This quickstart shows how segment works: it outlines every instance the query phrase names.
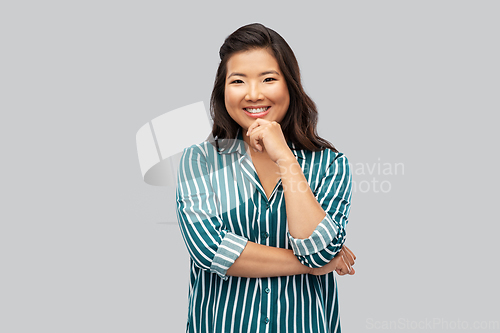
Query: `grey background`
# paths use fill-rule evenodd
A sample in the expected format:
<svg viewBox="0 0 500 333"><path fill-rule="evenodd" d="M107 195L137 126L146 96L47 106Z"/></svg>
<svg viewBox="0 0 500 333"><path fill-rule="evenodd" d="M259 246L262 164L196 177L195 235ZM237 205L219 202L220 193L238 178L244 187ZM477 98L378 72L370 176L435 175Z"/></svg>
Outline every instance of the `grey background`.
<svg viewBox="0 0 500 333"><path fill-rule="evenodd" d="M319 133L347 155L354 168L357 187L353 195L347 243L358 257L355 276L339 277L341 324L346 333L374 330L390 321L398 321L399 331L425 331L424 321L452 325L473 325L475 321L495 321L499 331L498 204L497 114L499 110L499 1L361 1L325 3L251 2L168 3L161 1L104 1L1 2L0 8L1 59L0 66L1 97L2 195L0 246L0 332L183 332L187 316L188 255L175 219L175 188L149 186L141 179L134 134L146 122L166 112L201 100L208 104L218 60L218 49L227 35L246 23L260 22L278 31L293 48L301 67L305 89L317 104L320 114ZM404 164L404 173L387 175L377 171L369 175L360 165L377 166ZM372 181L390 183L390 191L376 193L376 186L366 187Z"/></svg>

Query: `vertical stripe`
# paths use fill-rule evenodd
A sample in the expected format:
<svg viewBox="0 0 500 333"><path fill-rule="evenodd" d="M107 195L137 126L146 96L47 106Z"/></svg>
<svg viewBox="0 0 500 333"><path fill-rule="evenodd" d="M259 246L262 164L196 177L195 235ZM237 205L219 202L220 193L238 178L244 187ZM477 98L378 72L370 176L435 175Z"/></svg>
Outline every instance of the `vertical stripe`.
<svg viewBox="0 0 500 333"><path fill-rule="evenodd" d="M351 206L352 190L352 175L346 155L326 149L322 151L292 150L313 193L327 215L314 231L309 242L288 237L284 190L280 178L268 199L252 162L245 152L240 130L237 139L224 146L223 151L217 152L215 145L205 142L184 149L180 162L176 188L177 214L181 235L190 258L190 266L186 331L201 333L237 332L244 333L340 332L340 322L336 279L334 271L322 276L303 274L288 276L257 278L230 276L225 275L227 270L242 252L247 241L292 250L311 267L324 265L332 259L342 246Z"/></svg>

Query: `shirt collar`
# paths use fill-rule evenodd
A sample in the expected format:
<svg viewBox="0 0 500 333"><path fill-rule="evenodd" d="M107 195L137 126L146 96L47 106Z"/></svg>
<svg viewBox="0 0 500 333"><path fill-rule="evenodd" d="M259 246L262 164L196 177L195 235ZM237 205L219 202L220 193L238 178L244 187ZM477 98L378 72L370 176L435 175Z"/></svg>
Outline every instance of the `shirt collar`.
<svg viewBox="0 0 500 333"><path fill-rule="evenodd" d="M244 143L241 126L237 131L236 139L222 139L218 140L219 142L219 154L229 154L238 153L242 156L245 155L245 141ZM291 141L287 141L288 146L296 158L304 159L303 157L298 155L298 151L295 146Z"/></svg>

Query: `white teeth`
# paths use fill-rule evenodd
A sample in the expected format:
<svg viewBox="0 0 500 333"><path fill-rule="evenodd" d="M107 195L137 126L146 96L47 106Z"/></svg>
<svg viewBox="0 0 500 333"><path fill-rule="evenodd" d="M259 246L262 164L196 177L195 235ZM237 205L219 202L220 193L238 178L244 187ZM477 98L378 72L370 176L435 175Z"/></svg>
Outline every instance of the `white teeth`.
<svg viewBox="0 0 500 333"><path fill-rule="evenodd" d="M269 107L266 107L262 108L245 108L246 111L250 113L258 113L266 111L268 108Z"/></svg>

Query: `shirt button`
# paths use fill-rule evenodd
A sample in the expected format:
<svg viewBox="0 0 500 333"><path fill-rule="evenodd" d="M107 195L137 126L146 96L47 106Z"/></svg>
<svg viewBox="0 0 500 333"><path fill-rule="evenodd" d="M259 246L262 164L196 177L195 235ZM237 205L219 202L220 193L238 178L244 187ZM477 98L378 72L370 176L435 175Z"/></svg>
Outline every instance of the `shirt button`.
<svg viewBox="0 0 500 333"><path fill-rule="evenodd" d="M265 292L268 293L270 292L270 289L269 288L265 288Z"/></svg>
<svg viewBox="0 0 500 333"><path fill-rule="evenodd" d="M262 237L265 239L268 238L269 234L267 232L263 232L265 233L262 233Z"/></svg>
<svg viewBox="0 0 500 333"><path fill-rule="evenodd" d="M269 323L270 319L267 317L266 316L265 322L266 324Z"/></svg>
<svg viewBox="0 0 500 333"><path fill-rule="evenodd" d="M266 203L266 209L269 209L270 204L268 203Z"/></svg>

